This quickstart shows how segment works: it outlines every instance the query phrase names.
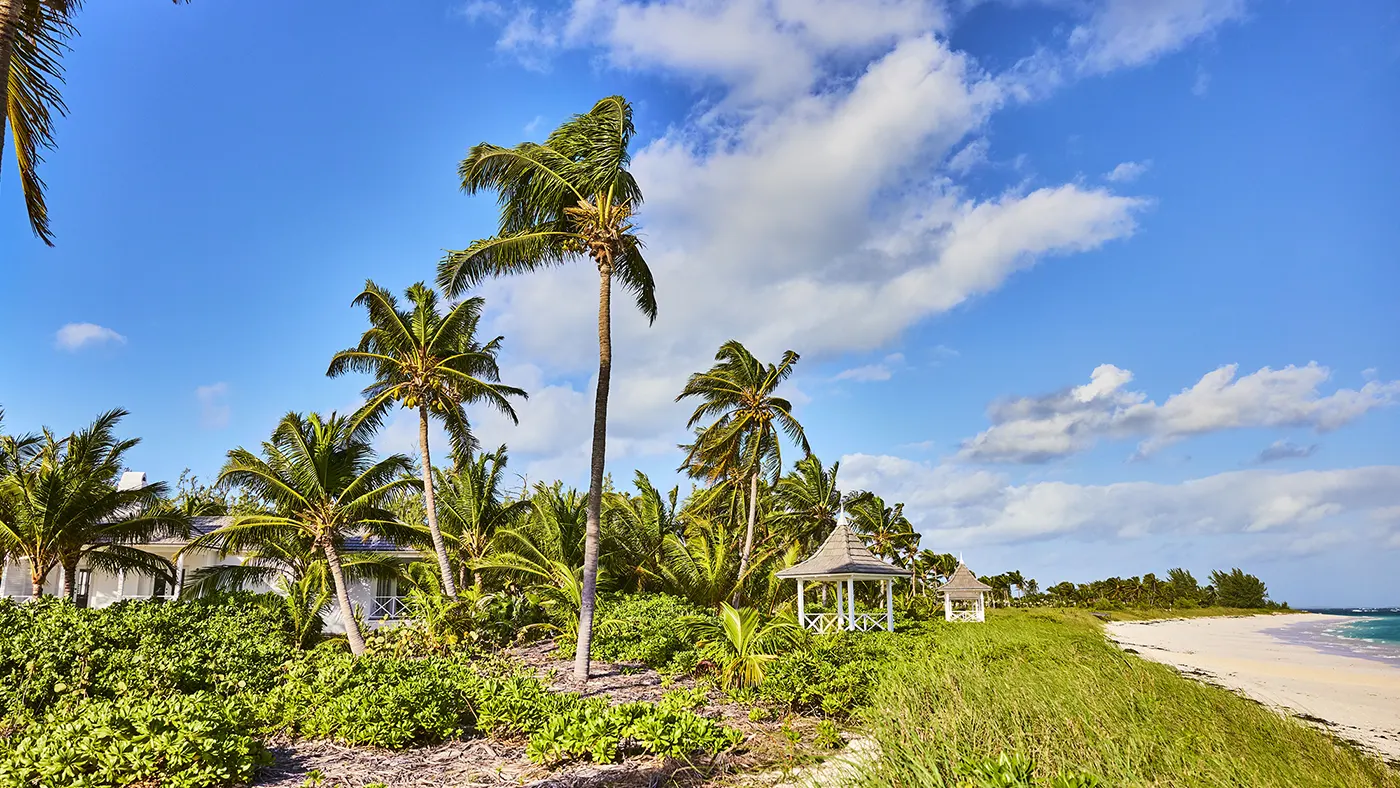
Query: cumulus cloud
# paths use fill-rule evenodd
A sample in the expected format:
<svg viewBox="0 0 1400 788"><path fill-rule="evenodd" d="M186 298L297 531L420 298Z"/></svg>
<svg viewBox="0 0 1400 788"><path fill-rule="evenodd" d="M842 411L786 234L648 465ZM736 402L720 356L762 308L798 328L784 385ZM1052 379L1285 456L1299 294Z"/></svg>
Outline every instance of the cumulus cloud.
<svg viewBox="0 0 1400 788"><path fill-rule="evenodd" d="M959 174L966 174L988 160L988 154L990 147L989 141L984 137L974 140L966 145L950 158L947 166L950 171Z"/></svg>
<svg viewBox="0 0 1400 788"><path fill-rule="evenodd" d="M1225 365L1203 376L1199 382L1158 405L1143 393L1126 389L1133 373L1105 363L1094 370L1089 383L1050 395L1012 399L994 403L987 411L993 426L963 444L960 458L988 462L1041 463L1087 450L1104 438L1139 438L1138 456L1145 456L1166 445L1189 436L1248 427L1308 427L1322 433L1345 425L1373 409L1392 404L1400 394L1400 382L1369 381L1358 390L1340 389L1324 396L1318 389L1331 376L1328 368L1312 363L1275 370L1267 367L1237 379L1237 365Z"/></svg>
<svg viewBox="0 0 1400 788"><path fill-rule="evenodd" d="M904 356L898 352L885 357L882 362L850 368L842 371L833 376L833 380L848 380L856 382L875 382L889 380L893 375L895 369L904 363Z"/></svg>
<svg viewBox="0 0 1400 788"><path fill-rule="evenodd" d="M1288 473L1253 470L1230 472L1172 484L1139 482L1093 485L1048 481L1011 484L1003 476L957 466L917 462L897 457L857 454L841 458L844 483L880 492L888 499L906 501L906 512L931 543L952 546L1021 542L1062 536L1085 540L1136 538L1158 535L1266 534L1280 536L1279 550L1311 537L1311 549L1319 549L1327 539L1317 536L1340 528L1352 533L1363 531L1375 515L1400 505L1400 467L1386 466Z"/></svg>
<svg viewBox="0 0 1400 788"><path fill-rule="evenodd" d="M1262 464L1289 459L1304 458L1312 456L1319 447L1317 443L1305 446L1285 440L1279 440L1262 450L1255 459L1256 464Z"/></svg>
<svg viewBox="0 0 1400 788"><path fill-rule="evenodd" d="M56 332L56 344L58 348L71 352L88 347L111 343L120 344L126 344L127 338L112 329L92 323L67 323Z"/></svg>
<svg viewBox="0 0 1400 788"><path fill-rule="evenodd" d="M206 429L224 429L229 425L231 417L231 409L228 399L230 389L227 382L220 382L195 388L195 395L200 407L200 422L202 427Z"/></svg>
<svg viewBox="0 0 1400 788"><path fill-rule="evenodd" d="M1103 176L1105 180L1116 183L1128 183L1136 180L1150 168L1151 160L1140 162L1124 162L1119 164L1111 171Z"/></svg>
<svg viewBox="0 0 1400 788"><path fill-rule="evenodd" d="M1246 8L1246 0L1103 0L1087 20L1073 29L1069 40L1080 70L1089 73L1101 73L1123 67L1140 65L1180 49L1187 44L1211 33L1226 23L1244 18Z"/></svg>

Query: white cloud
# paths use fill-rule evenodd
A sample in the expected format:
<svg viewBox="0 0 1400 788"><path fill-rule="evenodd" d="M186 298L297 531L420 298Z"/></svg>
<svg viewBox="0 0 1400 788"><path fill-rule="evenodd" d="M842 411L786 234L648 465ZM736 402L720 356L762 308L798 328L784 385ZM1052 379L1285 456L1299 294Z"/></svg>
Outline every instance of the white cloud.
<svg viewBox="0 0 1400 788"><path fill-rule="evenodd" d="M1352 537L1378 514L1400 505L1400 467L1388 466L1288 473L1254 470L1230 472L1172 484L1141 482L1087 485L1050 481L1012 485L1001 476L945 464L937 465L895 457L860 455L842 456L842 477L848 487L874 490L889 500L905 501L907 513L935 548L1018 542L1066 536L1082 540L1140 538L1153 535L1192 536L1220 534L1261 534L1281 540L1258 542L1272 549L1294 552L1332 544L1336 538L1319 535L1336 532Z"/></svg>
<svg viewBox="0 0 1400 788"><path fill-rule="evenodd" d="M1312 456L1319 447L1316 443L1305 446L1285 440L1279 440L1262 450L1255 460L1256 464L1263 464L1288 459L1306 458Z"/></svg>
<svg viewBox="0 0 1400 788"><path fill-rule="evenodd" d="M1211 33L1225 23L1241 19L1246 11L1246 0L1103 0L1088 20L1074 29L1070 37L1070 47L1077 57L1079 70L1090 73L1100 73L1123 67L1140 65L1177 50L1194 40Z"/></svg>
<svg viewBox="0 0 1400 788"><path fill-rule="evenodd" d="M886 356L882 362L846 369L833 376L833 380L849 380L857 382L873 382L889 380L893 375L894 369L904 364L904 357L899 352Z"/></svg>
<svg viewBox="0 0 1400 788"><path fill-rule="evenodd" d="M1124 162L1119 164L1111 171L1103 176L1105 180L1116 183L1128 183L1136 180L1150 168L1151 164L1150 159L1142 162Z"/></svg>
<svg viewBox="0 0 1400 788"><path fill-rule="evenodd" d="M56 332L56 345L61 349L72 352L86 347L110 343L123 344L127 343L127 338L112 329L92 323L67 323Z"/></svg>
<svg viewBox="0 0 1400 788"><path fill-rule="evenodd" d="M949 159L947 167L950 171L960 174L966 174L988 160L988 154L990 146L989 142L984 136L967 144Z"/></svg>
<svg viewBox="0 0 1400 788"><path fill-rule="evenodd" d="M1146 394L1125 389L1133 374L1108 364L1095 368L1088 384L1047 396L1019 398L995 403L988 410L993 426L962 445L961 458L975 461L1040 463L1089 449L1101 438L1142 438L1140 457L1185 437L1224 430L1253 427L1307 427L1323 432L1339 428L1373 409L1392 404L1400 394L1400 382L1369 381L1358 390L1341 389L1324 396L1318 389L1331 376L1328 369L1313 363L1302 367L1290 366L1276 370L1267 367L1237 380L1237 365L1225 365L1205 375L1194 386L1168 398L1161 406L1149 400Z"/></svg>
<svg viewBox="0 0 1400 788"><path fill-rule="evenodd" d="M229 425L231 417L231 408L228 400L230 388L227 382L220 382L195 388L195 395L200 407L200 423L203 428L216 430L225 428Z"/></svg>

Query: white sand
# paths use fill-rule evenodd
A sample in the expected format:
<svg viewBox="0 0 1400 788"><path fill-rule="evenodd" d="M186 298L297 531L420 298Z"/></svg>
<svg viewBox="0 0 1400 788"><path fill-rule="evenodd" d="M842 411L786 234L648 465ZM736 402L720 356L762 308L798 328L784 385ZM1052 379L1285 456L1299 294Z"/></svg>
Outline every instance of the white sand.
<svg viewBox="0 0 1400 788"><path fill-rule="evenodd" d="M1269 616L1179 619L1145 622L1114 622L1106 625L1110 638L1146 658L1173 666L1189 674L1235 690L1276 709L1323 720L1331 731L1393 761L1400 760L1400 667L1380 661L1325 652L1305 645L1285 642L1264 631L1314 623L1325 617L1313 614L1290 614Z"/></svg>

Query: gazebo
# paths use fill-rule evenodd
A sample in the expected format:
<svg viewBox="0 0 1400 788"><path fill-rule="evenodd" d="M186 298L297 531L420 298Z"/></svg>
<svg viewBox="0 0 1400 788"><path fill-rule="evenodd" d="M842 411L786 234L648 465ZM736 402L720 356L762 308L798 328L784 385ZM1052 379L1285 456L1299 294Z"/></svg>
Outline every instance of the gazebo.
<svg viewBox="0 0 1400 788"><path fill-rule="evenodd" d="M938 588L938 592L943 594L945 617L947 621L985 622L985 593L993 588L979 580L961 561L946 583Z"/></svg>
<svg viewBox="0 0 1400 788"><path fill-rule="evenodd" d="M798 619L802 626L822 633L840 630L855 631L894 630L893 579L911 577L911 572L892 566L873 555L858 536L845 523L840 523L811 557L801 563L776 572L779 579L795 579L797 583ZM878 581L883 584L886 607L882 622L878 613L856 613L854 591L856 581ZM836 613L807 613L805 609L805 585L807 581L834 582L836 589ZM842 592L843 580L845 587L844 596Z"/></svg>

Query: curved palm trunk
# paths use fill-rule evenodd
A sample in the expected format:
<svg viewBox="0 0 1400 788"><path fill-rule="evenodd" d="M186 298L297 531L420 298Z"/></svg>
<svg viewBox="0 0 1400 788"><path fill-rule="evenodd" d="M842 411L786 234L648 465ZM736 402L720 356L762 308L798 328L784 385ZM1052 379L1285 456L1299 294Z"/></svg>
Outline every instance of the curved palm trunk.
<svg viewBox="0 0 1400 788"><path fill-rule="evenodd" d="M349 597L340 558L336 549L329 541L324 541L323 548L327 559L348 641L353 655L360 656L366 652L366 643L359 629Z"/></svg>
<svg viewBox="0 0 1400 788"><path fill-rule="evenodd" d="M586 523L583 577L577 643L574 666L575 681L584 682L589 678L592 626L595 604L599 554L601 498L605 461L607 404L609 391L611 363L610 302L611 267L606 262L600 265L598 333L599 337L599 374L595 400L595 417L592 441L589 496Z"/></svg>
<svg viewBox="0 0 1400 788"><path fill-rule="evenodd" d="M759 480L758 473L755 469L752 475L749 501L745 542L740 561L738 580L731 604L737 607L740 599L742 583L747 571L751 554L754 536L756 520L756 508Z"/></svg>
<svg viewBox="0 0 1400 788"><path fill-rule="evenodd" d="M63 579L61 593L63 599L71 601L74 599L73 591L74 587L74 579L77 573L77 566L78 562L75 560L70 563L64 561L63 568Z"/></svg>
<svg viewBox="0 0 1400 788"><path fill-rule="evenodd" d="M428 436L429 420L427 405L420 405L420 442L425 501L426 517L442 581L444 594L451 599L457 597L457 589L454 579L443 536L438 524L436 509Z"/></svg>

